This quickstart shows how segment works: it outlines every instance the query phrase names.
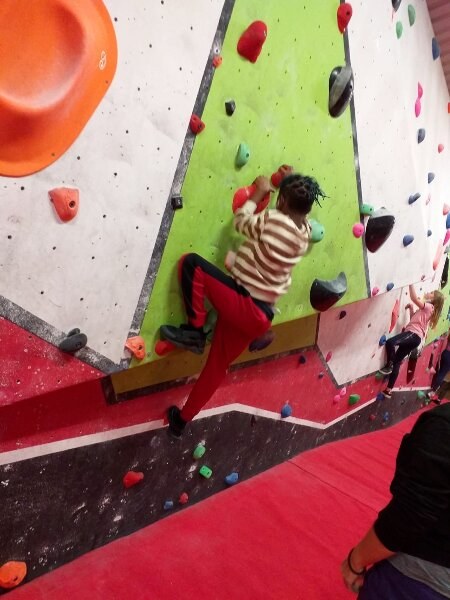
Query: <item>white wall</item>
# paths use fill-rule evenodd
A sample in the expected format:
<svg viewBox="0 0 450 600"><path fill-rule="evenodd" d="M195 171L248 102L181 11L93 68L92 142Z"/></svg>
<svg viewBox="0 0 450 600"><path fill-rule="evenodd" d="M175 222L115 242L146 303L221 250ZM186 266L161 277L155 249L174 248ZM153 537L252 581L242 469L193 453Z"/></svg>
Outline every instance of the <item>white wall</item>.
<svg viewBox="0 0 450 600"><path fill-rule="evenodd" d="M168 197L188 124L223 5L223 0L173 0L146 2L139 0L107 0L107 5L114 23L118 40L119 61L116 76L106 96L75 144L55 164L38 174L20 179L0 178L0 294L63 332L77 325L88 335L90 347L116 362L120 360ZM64 186L80 188L80 210L75 220L67 224L59 223L47 198L48 189Z"/></svg>

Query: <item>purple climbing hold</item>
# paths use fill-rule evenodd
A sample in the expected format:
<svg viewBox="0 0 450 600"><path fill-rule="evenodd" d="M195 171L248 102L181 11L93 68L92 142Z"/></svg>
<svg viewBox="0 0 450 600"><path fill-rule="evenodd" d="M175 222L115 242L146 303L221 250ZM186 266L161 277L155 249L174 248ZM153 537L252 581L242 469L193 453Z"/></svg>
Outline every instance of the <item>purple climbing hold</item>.
<svg viewBox="0 0 450 600"><path fill-rule="evenodd" d="M411 244L414 240L414 236L409 234L408 234L403 237L403 243L404 247L405 247Z"/></svg>
<svg viewBox="0 0 450 600"><path fill-rule="evenodd" d="M426 133L425 129L424 128L420 128L418 131L417 137L419 145L425 139Z"/></svg>
<svg viewBox="0 0 450 600"><path fill-rule="evenodd" d="M383 393L381 392L379 392L376 397L376 400L379 401L383 401L385 397Z"/></svg>
<svg viewBox="0 0 450 600"><path fill-rule="evenodd" d="M432 52L433 60L437 60L440 56L440 47L438 42L436 38L434 37L433 36L432 43Z"/></svg>
<svg viewBox="0 0 450 600"><path fill-rule="evenodd" d="M419 199L421 195L420 193L416 193L416 194L410 196L408 200L408 204L410 204L410 205L414 203Z"/></svg>
<svg viewBox="0 0 450 600"><path fill-rule="evenodd" d="M345 318L346 314L347 314L345 310L342 310L339 315L339 319L341 320L341 319Z"/></svg>
<svg viewBox="0 0 450 600"><path fill-rule="evenodd" d="M387 292L388 291L390 291L394 288L394 284L393 282L389 282L386 287Z"/></svg>
<svg viewBox="0 0 450 600"><path fill-rule="evenodd" d="M428 183L431 183L435 178L435 174L433 172L429 172L428 175Z"/></svg>
<svg viewBox="0 0 450 600"><path fill-rule="evenodd" d="M383 346L385 345L387 340L386 335L382 335L379 340L379 346Z"/></svg>
<svg viewBox="0 0 450 600"><path fill-rule="evenodd" d="M263 334L263 335L256 339L251 342L248 348L250 352L254 352L261 351L271 344L275 337L273 330L270 329Z"/></svg>

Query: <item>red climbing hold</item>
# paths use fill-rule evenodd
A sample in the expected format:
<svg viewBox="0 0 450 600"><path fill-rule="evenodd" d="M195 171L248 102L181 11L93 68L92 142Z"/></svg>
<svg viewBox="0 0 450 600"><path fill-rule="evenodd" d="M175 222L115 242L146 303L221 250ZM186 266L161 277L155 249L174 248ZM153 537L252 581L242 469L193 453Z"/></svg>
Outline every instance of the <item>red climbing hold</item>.
<svg viewBox="0 0 450 600"><path fill-rule="evenodd" d="M247 200L251 199L256 190L255 184L250 186L242 187L237 190L234 195L232 205L232 209L233 213L234 213L245 204ZM264 198L257 206L255 213L258 213L266 209L270 201L270 192Z"/></svg>
<svg viewBox="0 0 450 600"><path fill-rule="evenodd" d="M397 299L392 310L391 317L391 321L389 331L389 333L391 333L395 327L397 323L399 315L400 305L399 300Z"/></svg>
<svg viewBox="0 0 450 600"><path fill-rule="evenodd" d="M221 56L217 55L213 58L213 66L216 68L220 67L222 63L223 59Z"/></svg>
<svg viewBox="0 0 450 600"><path fill-rule="evenodd" d="M123 484L125 488L129 488L137 484L144 479L144 474L141 472L128 471L126 474L123 478Z"/></svg>
<svg viewBox="0 0 450 600"><path fill-rule="evenodd" d="M11 589L18 586L22 582L26 575L27 571L27 567L25 562L17 561L10 561L3 564L0 568L0 588L7 589Z"/></svg>
<svg viewBox="0 0 450 600"><path fill-rule="evenodd" d="M237 46L237 50L239 54L254 64L261 53L262 48L267 36L267 27L265 23L261 21L255 21L244 31L239 40Z"/></svg>
<svg viewBox="0 0 450 600"><path fill-rule="evenodd" d="M163 356L168 354L175 350L176 348L171 342L164 340L159 340L155 345L155 353L159 356Z"/></svg>
<svg viewBox="0 0 450 600"><path fill-rule="evenodd" d="M438 147L438 152L441 153L442 153L444 149L444 145L443 144L439 144Z"/></svg>
<svg viewBox="0 0 450 600"><path fill-rule="evenodd" d="M285 177L293 172L293 167L285 164L280 166L276 172L272 174L271 178L271 182L274 187L278 188L281 184L282 181Z"/></svg>
<svg viewBox="0 0 450 600"><path fill-rule="evenodd" d="M443 246L446 246L450 239L450 229L447 229L445 237L443 242Z"/></svg>
<svg viewBox="0 0 450 600"><path fill-rule="evenodd" d="M205 128L205 124L197 115L193 114L190 119L190 121L189 126L192 132L196 135L202 132Z"/></svg>
<svg viewBox="0 0 450 600"><path fill-rule="evenodd" d="M329 351L326 356L325 359L326 362L328 362L331 360L332 356L332 353L333 352Z"/></svg>
<svg viewBox="0 0 450 600"><path fill-rule="evenodd" d="M77 189L61 187L63 188L56 188L49 191L49 197L54 206L56 212L61 221L67 222L73 219L77 214L79 206L79 190Z"/></svg>
<svg viewBox="0 0 450 600"><path fill-rule="evenodd" d="M141 360L145 357L146 351L145 346L145 342L141 336L136 336L127 339L125 343L125 347L134 355L136 359Z"/></svg>
<svg viewBox="0 0 450 600"><path fill-rule="evenodd" d="M178 502L183 505L184 504L185 504L188 502L189 498L188 494L185 492L183 492L180 496Z"/></svg>
<svg viewBox="0 0 450 600"><path fill-rule="evenodd" d="M342 3L337 10L337 20L338 26L340 33L344 33L352 16L352 8L351 4L347 3Z"/></svg>

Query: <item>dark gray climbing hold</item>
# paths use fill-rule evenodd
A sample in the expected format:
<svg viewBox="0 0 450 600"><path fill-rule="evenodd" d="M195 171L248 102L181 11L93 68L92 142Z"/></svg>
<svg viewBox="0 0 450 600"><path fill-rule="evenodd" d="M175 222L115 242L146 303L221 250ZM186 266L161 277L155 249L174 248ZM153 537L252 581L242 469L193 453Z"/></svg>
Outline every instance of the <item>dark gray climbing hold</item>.
<svg viewBox="0 0 450 600"><path fill-rule="evenodd" d="M395 12L396 11L397 11L400 5L402 0L392 0L392 6Z"/></svg>
<svg viewBox="0 0 450 600"><path fill-rule="evenodd" d="M315 279L312 284L310 292L310 302L313 308L321 312L326 311L343 297L347 290L347 279L345 273L341 272L336 279L330 280L323 280Z"/></svg>
<svg viewBox="0 0 450 600"><path fill-rule="evenodd" d="M414 203L419 199L421 195L420 193L416 193L416 194L410 196L408 200L408 204L410 204L410 205Z"/></svg>
<svg viewBox="0 0 450 600"><path fill-rule="evenodd" d="M373 213L369 218L367 223L365 235L365 241L367 249L373 253L375 252L384 244L391 234L395 223L395 217L384 208L381 208Z"/></svg>
<svg viewBox="0 0 450 600"><path fill-rule="evenodd" d="M429 228L427 232L427 237L430 237L432 234L432 232Z"/></svg>
<svg viewBox="0 0 450 600"><path fill-rule="evenodd" d="M335 118L339 117L343 113L353 97L354 81L352 68L348 65L341 67L337 67L331 72L329 80L329 102L328 106L330 115Z"/></svg>
<svg viewBox="0 0 450 600"><path fill-rule="evenodd" d="M341 320L341 319L345 318L346 314L347 314L345 310L342 310L339 315L339 319Z"/></svg>
<svg viewBox="0 0 450 600"><path fill-rule="evenodd" d="M450 229L450 213L448 213L446 217L446 229Z"/></svg>
<svg viewBox="0 0 450 600"><path fill-rule="evenodd" d="M414 236L410 234L408 234L403 237L403 244L405 247L411 244L414 240Z"/></svg>
<svg viewBox="0 0 450 600"><path fill-rule="evenodd" d="M249 347L249 351L252 352L261 351L271 344L275 337L273 330L270 329L261 336L250 343Z"/></svg>
<svg viewBox="0 0 450 600"><path fill-rule="evenodd" d="M299 364L305 364L307 361L306 357L304 355L300 355L298 361Z"/></svg>
<svg viewBox="0 0 450 600"><path fill-rule="evenodd" d="M171 199L171 205L173 210L181 209L183 206L183 200L181 195L173 195Z"/></svg>
<svg viewBox="0 0 450 600"><path fill-rule="evenodd" d="M445 260L444 268L442 274L441 278L441 282L440 286L442 290L447 284L448 280L449 262L449 257L447 256Z"/></svg>
<svg viewBox="0 0 450 600"><path fill-rule="evenodd" d="M230 100L230 101L225 102L225 107L226 113L228 116L232 116L235 111L236 107L235 101L234 100Z"/></svg>
<svg viewBox="0 0 450 600"><path fill-rule="evenodd" d="M417 136L419 145L425 138L426 132L424 128L419 128Z"/></svg>
<svg viewBox="0 0 450 600"><path fill-rule="evenodd" d="M387 291L391 291L394 287L394 283L393 282L389 282L386 287Z"/></svg>
<svg viewBox="0 0 450 600"><path fill-rule="evenodd" d="M432 43L432 55L434 60L437 60L440 56L440 47L438 42L436 38L434 37L433 36Z"/></svg>
<svg viewBox="0 0 450 600"><path fill-rule="evenodd" d="M433 172L429 172L428 175L428 183L431 183L435 178L435 174Z"/></svg>
<svg viewBox="0 0 450 600"><path fill-rule="evenodd" d="M85 347L87 343L87 336L81 332L78 328L71 330L67 336L58 346L61 351L72 354L75 353Z"/></svg>

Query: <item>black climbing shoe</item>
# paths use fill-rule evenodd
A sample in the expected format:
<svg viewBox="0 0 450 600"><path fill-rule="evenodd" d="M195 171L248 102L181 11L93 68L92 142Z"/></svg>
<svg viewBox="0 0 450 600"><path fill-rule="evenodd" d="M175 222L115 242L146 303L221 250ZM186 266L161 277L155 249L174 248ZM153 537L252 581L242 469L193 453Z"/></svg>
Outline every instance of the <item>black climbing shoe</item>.
<svg viewBox="0 0 450 600"><path fill-rule="evenodd" d="M393 367L392 363L388 363L378 371L384 375L389 375L392 373Z"/></svg>
<svg viewBox="0 0 450 600"><path fill-rule="evenodd" d="M176 406L172 406L168 409L167 414L168 421L169 423L168 432L172 437L179 438L182 436L186 423L180 416L180 409Z"/></svg>
<svg viewBox="0 0 450 600"><path fill-rule="evenodd" d="M196 354L201 354L204 352L206 340L206 335L202 330L196 329L188 325L183 325L179 327L176 327L168 325L164 325L160 327L160 338L170 342L177 347L188 350Z"/></svg>

